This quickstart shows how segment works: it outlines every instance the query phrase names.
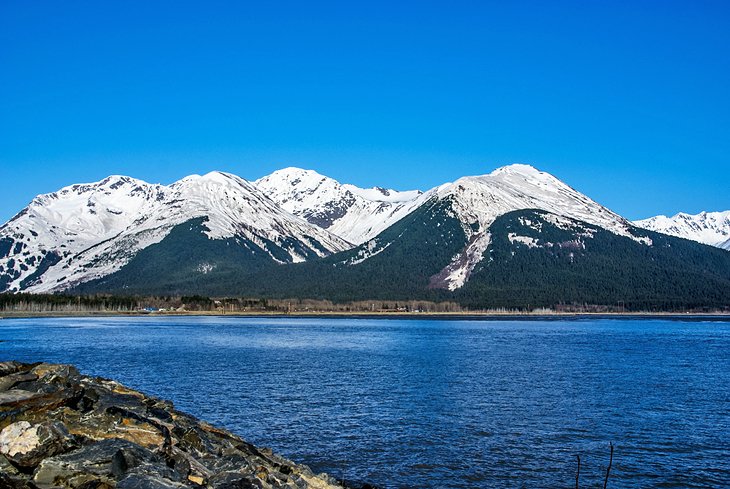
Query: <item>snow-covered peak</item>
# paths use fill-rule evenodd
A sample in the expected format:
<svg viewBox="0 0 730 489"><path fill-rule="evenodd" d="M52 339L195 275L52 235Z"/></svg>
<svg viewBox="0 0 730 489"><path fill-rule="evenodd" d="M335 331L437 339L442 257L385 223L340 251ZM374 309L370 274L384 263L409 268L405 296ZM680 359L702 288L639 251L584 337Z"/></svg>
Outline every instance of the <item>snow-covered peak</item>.
<svg viewBox="0 0 730 489"><path fill-rule="evenodd" d="M134 194L138 195L150 189L156 190L159 186L151 185L145 182L131 177L119 175L112 175L96 182L75 184L64 187L55 192L39 195L31 201L31 206L46 206L55 201L72 200L79 198L86 198L92 195L96 196L118 194L123 194L126 192L119 192L120 189L125 189L127 194Z"/></svg>
<svg viewBox="0 0 730 489"><path fill-rule="evenodd" d="M550 174L541 171L532 165L519 163L507 165L498 168L492 171L490 175L494 176L502 174L516 174L528 176L548 176L554 178Z"/></svg>
<svg viewBox="0 0 730 489"><path fill-rule="evenodd" d="M36 196L22 213L5 225L15 224L15 228L29 230L40 227L42 232L50 238L56 237L59 241L66 241L66 236L74 235L77 242L86 242L108 238L115 235L128 226L153 202L164 199L165 189L159 185L154 185L126 176L113 175L97 182L66 186L56 192ZM43 229L43 225L38 223L48 223L48 229Z"/></svg>
<svg viewBox="0 0 730 489"><path fill-rule="evenodd" d="M661 215L633 222L636 226L671 235L730 250L730 210L717 212L708 212L704 211L694 215L681 212L671 217Z"/></svg>
<svg viewBox="0 0 730 489"><path fill-rule="evenodd" d="M284 239L292 234L307 234L321 241L326 249L337 251L348 248L349 244L324 230L316 227L282 209L253 183L229 173L215 171L204 175L190 175L171 185L170 205L162 208L160 218L181 222L191 218L204 216L208 218L209 238L222 238L238 234L242 234L248 238L248 229L252 227L267 234L267 238L275 241Z"/></svg>
<svg viewBox="0 0 730 489"><path fill-rule="evenodd" d="M470 224L479 223L482 229L486 229L498 216L514 210L534 208L597 225L618 234L626 235L629 224L625 219L597 203L583 194L570 187L549 173L542 172L531 166L519 164L502 167L486 175L463 177L451 184L441 186L435 191L439 198L451 197L463 213L461 217L463 222Z"/></svg>
<svg viewBox="0 0 730 489"><path fill-rule="evenodd" d="M343 197L344 191L339 183L335 180L324 176L312 170L308 170L292 167L288 167L274 172L253 182L259 188L263 190L287 210L296 214L296 210L303 205L313 207L322 202L329 201Z"/></svg>
<svg viewBox="0 0 730 489"><path fill-rule="evenodd" d="M273 173L259 180L268 179L275 179L290 182L298 180L304 180L306 186L308 181L311 187L311 183L315 183L324 179L328 178L314 170L295 167L287 167L274 171ZM296 181L294 185L299 184Z"/></svg>
<svg viewBox="0 0 730 489"><path fill-rule="evenodd" d="M357 244L367 241L404 216L417 205L417 200L422 192L416 190L403 192L380 188L365 189L349 184L344 184L311 170L289 167L272 173L255 181L254 184L286 210L305 219L309 222L326 229L352 243Z"/></svg>
<svg viewBox="0 0 730 489"><path fill-rule="evenodd" d="M422 193L420 190L400 191L381 187L361 188L351 184L343 184L332 178L323 175L315 171L293 167L287 167L253 182L258 186L276 190L278 194L300 194L301 192L316 193L320 200L338 196L346 192L350 192L354 195L373 202L386 202L391 203L412 201ZM290 189L294 192L286 192Z"/></svg>
<svg viewBox="0 0 730 489"><path fill-rule="evenodd" d="M460 221L470 243L441 274L444 286L452 290L463 286L490 243L489 228L498 217L512 211L526 209L539 209L561 216L594 224L617 234L640 240L631 234L628 221L582 194L548 173L540 171L532 166L518 164L500 168L487 175L464 177L452 183L443 185L432 191L438 199L450 199L453 212Z"/></svg>

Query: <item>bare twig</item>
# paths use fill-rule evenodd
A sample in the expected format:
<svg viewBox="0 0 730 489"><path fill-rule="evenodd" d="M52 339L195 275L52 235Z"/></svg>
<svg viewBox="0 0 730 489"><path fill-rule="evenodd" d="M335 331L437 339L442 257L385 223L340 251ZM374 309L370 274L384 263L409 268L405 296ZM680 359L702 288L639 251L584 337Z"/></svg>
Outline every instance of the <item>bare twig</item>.
<svg viewBox="0 0 730 489"><path fill-rule="evenodd" d="M576 455L577 460L577 464L576 481L575 488L578 489L579 489L579 479L581 463L581 459L579 455Z"/></svg>
<svg viewBox="0 0 730 489"><path fill-rule="evenodd" d="M610 458L608 467L606 473L606 475L603 488L606 489L612 464L613 453L614 451L614 447L612 443L610 443Z"/></svg>

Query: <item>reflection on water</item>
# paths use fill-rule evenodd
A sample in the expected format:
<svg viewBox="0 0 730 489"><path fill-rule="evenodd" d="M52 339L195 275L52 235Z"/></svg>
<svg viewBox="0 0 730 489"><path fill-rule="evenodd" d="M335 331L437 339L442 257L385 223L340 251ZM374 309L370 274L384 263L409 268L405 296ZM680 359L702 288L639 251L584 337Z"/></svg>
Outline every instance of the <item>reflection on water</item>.
<svg viewBox="0 0 730 489"><path fill-rule="evenodd" d="M388 487L569 487L574 484L575 454L582 454L581 487L601 487L610 441L617 445L611 479L613 487L730 487L730 463L727 456L730 424L730 323L651 320L482 321L241 318L143 318L37 319L0 320L0 359L75 363L84 373L111 377L140 390L174 401L178 408L228 428L250 440L319 470Z"/></svg>

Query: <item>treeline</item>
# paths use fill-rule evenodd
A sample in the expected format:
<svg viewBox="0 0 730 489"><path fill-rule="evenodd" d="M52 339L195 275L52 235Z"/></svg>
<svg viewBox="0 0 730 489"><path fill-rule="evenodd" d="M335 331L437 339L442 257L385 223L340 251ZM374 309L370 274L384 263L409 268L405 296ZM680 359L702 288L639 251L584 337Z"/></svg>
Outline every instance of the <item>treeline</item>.
<svg viewBox="0 0 730 489"><path fill-rule="evenodd" d="M107 311L130 312L139 308L139 298L110 295L95 295L79 296L55 294L3 293L0 297L0 311L5 312L88 312Z"/></svg>
<svg viewBox="0 0 730 489"><path fill-rule="evenodd" d="M339 312L343 313L358 312L390 313L395 312L453 313L466 312L460 305L454 302L437 302L413 300L407 301L385 301L379 300L346 302L338 303L327 300L299 299L289 300L268 300L269 309L279 312L301 313L314 312Z"/></svg>
<svg viewBox="0 0 730 489"><path fill-rule="evenodd" d="M0 295L0 312L11 313L41 313L146 312L179 312L244 313L259 312L286 313L351 312L355 313L364 312L384 313L395 312L452 313L467 312L456 302L403 301L385 301L379 300L336 303L328 300L297 299L232 298L226 297L218 298L199 295L185 296L155 296L125 297L109 295L82 295L6 293Z"/></svg>
<svg viewBox="0 0 730 489"><path fill-rule="evenodd" d="M560 303L545 307L466 307L454 301L396 300L378 300L335 302L328 300L291 298L285 299L210 297L201 295L181 296L129 296L95 295L31 294L24 293L16 294L0 293L0 313L67 313L180 313L195 312L219 314L237 314L274 313L278 314L357 313L441 313L540 314L545 315L556 314L655 312L692 313L730 313L729 308L700 306L689 308L680 307L660 309L648 307L643 308L621 302L611 305L584 303Z"/></svg>

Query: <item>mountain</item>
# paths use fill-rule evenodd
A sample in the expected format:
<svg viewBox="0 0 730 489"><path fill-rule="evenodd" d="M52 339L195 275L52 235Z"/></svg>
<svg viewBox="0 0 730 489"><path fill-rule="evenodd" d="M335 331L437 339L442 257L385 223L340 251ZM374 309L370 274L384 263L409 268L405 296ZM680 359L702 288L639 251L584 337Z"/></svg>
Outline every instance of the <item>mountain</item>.
<svg viewBox="0 0 730 489"><path fill-rule="evenodd" d="M671 217L661 215L633 222L636 226L670 235L676 236L725 249L730 251L730 210L721 212L704 212L694 215L679 213Z"/></svg>
<svg viewBox="0 0 730 489"><path fill-rule="evenodd" d="M188 237L171 236L142 251L120 271L79 286L74 292L87 293L102 291L137 293L232 295L283 298L311 298L337 300L410 300L457 301L472 308L493 307L554 307L562 303L621 305L630 309L671 309L730 306L730 255L721 250L640 228L550 175L525 165L510 165L483 176L466 177L430 190L417 198L419 204L375 237L344 251L302 263L279 266L269 262L255 269L231 264L231 269L215 268L202 283L192 267L204 257L220 251L207 250L193 224L177 231ZM203 255L179 261L181 243L199 243L188 247Z"/></svg>
<svg viewBox="0 0 730 489"><path fill-rule="evenodd" d="M10 290L49 291L65 290L74 293L196 295L328 299L338 301L363 300L409 300L456 301L471 308L502 307L556 307L562 304L605 304L636 309L669 310L704 307L730 307L730 254L724 250L640 228L552 176L527 165L511 165L480 176L465 177L422 193L356 188L310 171L288 168L251 183L224 172L188 177L169 186L152 185L118 176L94 184L70 187L38 199L0 230L0 285Z"/></svg>
<svg viewBox="0 0 730 489"><path fill-rule="evenodd" d="M462 178L451 184L442 185L431 194L438 200L450 200L451 210L461 223L468 242L464 249L452 259L451 263L442 270L432 285L453 290L464 285L475 266L480 262L491 240L490 226L500 216L519 209L541 209L553 214L591 223L617 234L639 240L644 238L633 236L630 231L631 224L623 218L578 192L551 175L528 165L511 165L498 169L487 175Z"/></svg>
<svg viewBox="0 0 730 489"><path fill-rule="evenodd" d="M421 192L417 190L402 192L377 187L370 189L364 189L348 184L341 184L335 180L313 171L290 167L278 171L253 182L273 200L287 211L329 231L347 241L354 244L360 244L376 236L385 229L402 218L422 203Z"/></svg>
<svg viewBox="0 0 730 489"><path fill-rule="evenodd" d="M163 240L178 226L195 219L200 219L206 239L219 242L226 239L234 239L235 244L248 255L258 255L277 263L291 263L322 256L349 248L350 244L326 231L292 215L279 207L253 184L231 174L213 172L203 176L193 175L167 186L149 184L129 177L111 176L97 183L68 186L54 193L39 196L0 229L0 290L40 292L63 290L73 285L108 275L122 268L140 251ZM198 266L204 273L213 265L203 260Z"/></svg>

